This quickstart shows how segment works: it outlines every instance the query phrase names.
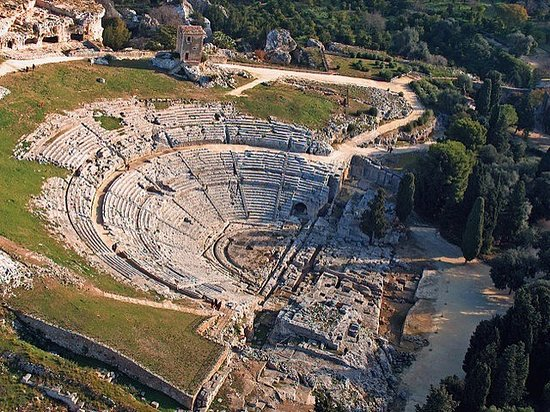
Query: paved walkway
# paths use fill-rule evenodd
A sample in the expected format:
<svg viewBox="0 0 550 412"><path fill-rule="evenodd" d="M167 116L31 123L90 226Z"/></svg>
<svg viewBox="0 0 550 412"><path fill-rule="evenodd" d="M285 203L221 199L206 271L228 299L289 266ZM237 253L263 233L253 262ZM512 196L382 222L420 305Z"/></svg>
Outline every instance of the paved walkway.
<svg viewBox="0 0 550 412"><path fill-rule="evenodd" d="M470 336L480 321L491 317L496 313L504 313L511 303L511 297L505 292L495 290L489 275L489 266L475 260L465 265L460 248L449 243L432 227L412 226L412 243L418 248L412 248L399 257L430 262L440 272L438 297L435 303L435 312L432 317L437 332L428 336L430 344L417 354L417 360L402 374L402 389L409 393L409 399L404 412L414 412L414 404L423 404L429 391L430 385L437 385L442 378L454 374L463 377L462 362L469 345Z"/></svg>

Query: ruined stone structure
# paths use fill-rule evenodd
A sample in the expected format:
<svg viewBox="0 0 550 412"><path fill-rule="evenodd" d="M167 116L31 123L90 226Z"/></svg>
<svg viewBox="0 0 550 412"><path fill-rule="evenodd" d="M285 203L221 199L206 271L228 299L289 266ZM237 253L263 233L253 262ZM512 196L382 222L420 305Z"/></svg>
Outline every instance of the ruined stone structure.
<svg viewBox="0 0 550 412"><path fill-rule="evenodd" d="M101 42L103 29L101 25L101 20L105 12L104 8L93 0L1 0L0 5L0 49L19 49L33 45L40 46L46 43L65 43L71 40L83 41L87 40Z"/></svg>
<svg viewBox="0 0 550 412"><path fill-rule="evenodd" d="M306 152L312 135L308 130L281 123L273 123L239 117L230 105L177 103L158 111L152 103L131 100L95 104L67 115L54 116L29 137L35 144L25 157L53 163L76 172L61 190L65 192L56 214L65 221L59 225L72 227L95 257L132 283L164 293L177 292L196 298L240 302L242 286L202 254L230 222L277 225L285 221L314 218L330 200L331 186L338 185L333 166L307 160L297 154L257 150L236 151L223 149L189 148L190 145L219 144L244 141L251 145ZM122 116L121 129L113 131L103 130L94 112L115 117ZM138 159L151 156L158 152L165 152L123 173L117 171ZM92 218L92 210L100 206L100 228ZM105 185L104 193L97 190Z"/></svg>
<svg viewBox="0 0 550 412"><path fill-rule="evenodd" d="M201 63L203 44L204 40L206 37L206 33L201 26L183 25L178 28L177 36L176 51L180 56L180 60L185 63L191 65L197 65Z"/></svg>
<svg viewBox="0 0 550 412"><path fill-rule="evenodd" d="M231 322L221 326L222 341L243 344L248 326L255 328L254 310L261 306L269 319L260 354L244 350L241 356L267 360L273 387L282 379L294 386L338 388L338 382L347 382L342 391L353 395L353 410L384 410L393 388L392 349L378 337L385 278L393 266L392 246L399 241L400 227L392 227L384 238L372 242L360 229L360 218L379 186L395 191L401 176L359 155L346 160L326 158L333 151L328 140L306 128L273 120L263 120L240 115L231 104L181 101L127 99L92 103L68 113L51 115L40 127L21 141L17 157L57 165L73 171L69 178L50 178L35 205L56 232L94 264L124 281L169 297L186 296L210 302L215 308L233 313ZM229 371L219 369L193 398L196 409L208 407ZM193 402L161 384L160 389L187 407ZM121 127L110 131L102 126L102 117L118 119ZM178 49L193 47L193 40L186 44L184 27L179 30ZM388 221L394 221L394 206L386 203ZM115 365L123 371L126 364ZM196 35L202 40L201 28Z"/></svg>
<svg viewBox="0 0 550 412"><path fill-rule="evenodd" d="M350 177L355 180L359 186L364 186L364 183L368 183L373 182L393 192L396 192L401 179L401 175L385 167L379 165L367 157L360 156L356 156L352 159L350 171Z"/></svg>
<svg viewBox="0 0 550 412"><path fill-rule="evenodd" d="M328 349L341 350L345 348L346 341L353 340L357 335L361 327L367 327L369 331L377 333L378 327L379 308L383 284L381 277L376 275L370 277L365 274L357 276L327 270L320 275L316 283L306 290L300 292L295 302L282 310L279 314L273 336L279 339L284 336L301 337L305 339L317 341ZM376 309L372 314L370 308Z"/></svg>

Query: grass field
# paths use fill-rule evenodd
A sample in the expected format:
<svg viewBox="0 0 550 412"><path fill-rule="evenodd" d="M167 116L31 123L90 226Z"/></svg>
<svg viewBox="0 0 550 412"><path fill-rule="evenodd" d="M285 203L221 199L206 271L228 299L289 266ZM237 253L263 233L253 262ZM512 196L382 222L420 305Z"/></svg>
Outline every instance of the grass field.
<svg viewBox="0 0 550 412"><path fill-rule="evenodd" d="M111 116L104 116L106 115L99 117L99 122L101 126L105 129L110 131L119 129L122 127L122 123L120 118Z"/></svg>
<svg viewBox="0 0 550 412"><path fill-rule="evenodd" d="M391 156L384 156L381 158L382 164L388 167L401 172L405 172L414 171L417 166L422 159L424 153L414 152L410 152L406 153L396 153Z"/></svg>
<svg viewBox="0 0 550 412"><path fill-rule="evenodd" d="M335 68L338 73L342 75L356 77L372 79L380 79L380 68L375 66L375 61L373 60L344 57L335 55L327 55L327 59L331 68ZM353 67L354 62L358 62L361 61L364 67L368 68L368 71L359 70Z"/></svg>
<svg viewBox="0 0 550 412"><path fill-rule="evenodd" d="M222 352L222 347L196 333L196 329L204 318L196 315L171 310L167 310L127 303L89 294L48 281L37 283L32 290L21 293L10 301L11 305L27 313L33 313L60 326L66 327L96 339L118 350L172 382L180 388L190 391L195 390Z"/></svg>
<svg viewBox="0 0 550 412"><path fill-rule="evenodd" d="M274 85L267 85L261 84L245 93L249 96L236 99L236 106L240 109L256 117L263 118L267 118L273 116L281 120L299 124L315 129L322 128L328 121L334 112L338 109L337 105L334 101L314 92L306 91L301 91L291 86L277 83Z"/></svg>

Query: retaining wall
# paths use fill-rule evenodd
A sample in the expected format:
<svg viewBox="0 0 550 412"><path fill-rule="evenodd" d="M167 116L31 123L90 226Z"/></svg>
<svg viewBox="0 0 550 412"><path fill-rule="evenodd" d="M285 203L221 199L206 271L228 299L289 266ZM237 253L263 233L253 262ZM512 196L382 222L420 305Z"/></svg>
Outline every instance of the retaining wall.
<svg viewBox="0 0 550 412"><path fill-rule="evenodd" d="M29 315L14 310L15 315L22 323L31 329L39 333L46 339L74 353L95 359L110 365L131 378L153 389L161 392L178 402L187 409L192 409L196 394L191 395L147 369L133 360L114 349L110 347L78 333L51 324L45 321Z"/></svg>
<svg viewBox="0 0 550 412"><path fill-rule="evenodd" d="M350 177L358 180L361 186L361 181L365 181L379 185L392 192L396 192L398 188L401 179L401 175L393 171L374 162L369 158L361 156L354 156L352 159L349 172Z"/></svg>

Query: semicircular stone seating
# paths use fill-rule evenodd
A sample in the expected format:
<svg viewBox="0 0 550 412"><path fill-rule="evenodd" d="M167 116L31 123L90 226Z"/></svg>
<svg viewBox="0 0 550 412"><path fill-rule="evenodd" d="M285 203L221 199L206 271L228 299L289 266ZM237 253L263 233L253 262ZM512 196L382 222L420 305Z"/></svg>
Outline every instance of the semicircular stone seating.
<svg viewBox="0 0 550 412"><path fill-rule="evenodd" d="M257 224L276 224L291 219L293 207L298 203L306 206L308 215L312 218L329 200L329 180L335 173L333 165L308 161L303 157L290 151L306 152L312 138L311 131L298 127L237 116L231 106L216 104L178 103L158 111L152 103L135 100L96 103L67 114L53 116L26 139L32 144L25 157L45 162L50 162L73 170L66 193L66 211L73 228L92 253L118 273L132 282L159 290L174 290L196 298L231 299L241 295L246 285L241 285L223 266L209 260L203 255L209 244L230 222L251 222ZM122 128L110 131L103 129L97 119L99 114L121 118ZM260 149L237 151L222 147L223 143L238 143L275 149L268 151ZM212 143L216 146L198 146Z"/></svg>

